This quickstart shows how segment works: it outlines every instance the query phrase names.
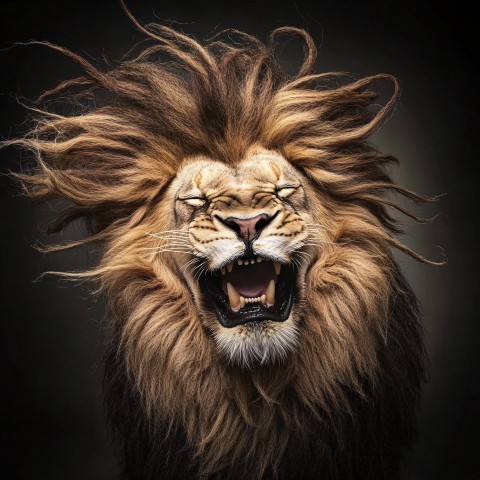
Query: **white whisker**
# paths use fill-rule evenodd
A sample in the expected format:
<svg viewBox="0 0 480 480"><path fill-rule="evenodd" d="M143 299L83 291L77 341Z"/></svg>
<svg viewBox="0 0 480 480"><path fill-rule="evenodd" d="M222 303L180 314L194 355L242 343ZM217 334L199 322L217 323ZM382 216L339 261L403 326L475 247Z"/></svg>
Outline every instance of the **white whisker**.
<svg viewBox="0 0 480 480"><path fill-rule="evenodd" d="M185 274L186 269L189 267L190 267L196 263L201 262L201 259L197 257L194 257L185 263L182 268L182 270Z"/></svg>
<svg viewBox="0 0 480 480"><path fill-rule="evenodd" d="M319 244L329 244L338 245L338 243L337 242L324 240L315 239L313 240L320 242L317 244L313 243L312 242L311 245L315 245L319 246ZM310 244L310 243L305 243L305 245L306 245Z"/></svg>
<svg viewBox="0 0 480 480"><path fill-rule="evenodd" d="M181 234L188 235L189 233L183 230L162 230L164 231L155 232L152 234L150 235L157 235L165 233L177 233Z"/></svg>
<svg viewBox="0 0 480 480"><path fill-rule="evenodd" d="M204 263L202 263L193 269L193 276L195 281L198 281L200 277L206 270L206 264Z"/></svg>
<svg viewBox="0 0 480 480"><path fill-rule="evenodd" d="M156 254L168 252L175 253L182 253L197 256L199 256L194 252L186 250L181 250L165 249L161 249L156 251L150 252L153 253L158 253Z"/></svg>
<svg viewBox="0 0 480 480"><path fill-rule="evenodd" d="M178 236L162 236L150 235L160 240L175 240L184 241L188 241L190 240L186 237Z"/></svg>
<svg viewBox="0 0 480 480"><path fill-rule="evenodd" d="M164 245L173 245L188 246L190 248L193 246L189 243L191 242L183 242L171 241L169 242L164 242Z"/></svg>

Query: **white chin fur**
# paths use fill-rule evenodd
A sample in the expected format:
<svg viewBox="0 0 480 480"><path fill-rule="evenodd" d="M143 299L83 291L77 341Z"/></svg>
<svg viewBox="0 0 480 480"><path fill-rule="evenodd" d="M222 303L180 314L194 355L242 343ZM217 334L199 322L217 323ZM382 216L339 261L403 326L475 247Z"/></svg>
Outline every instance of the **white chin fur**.
<svg viewBox="0 0 480 480"><path fill-rule="evenodd" d="M243 367L251 367L257 364L263 365L277 363L281 363L288 355L290 351L294 349L297 342L298 332L297 328L289 318L287 321L281 323L268 321L259 323L253 322L243 325L231 328L227 328L221 327L215 334L215 339L218 350L233 364Z"/></svg>

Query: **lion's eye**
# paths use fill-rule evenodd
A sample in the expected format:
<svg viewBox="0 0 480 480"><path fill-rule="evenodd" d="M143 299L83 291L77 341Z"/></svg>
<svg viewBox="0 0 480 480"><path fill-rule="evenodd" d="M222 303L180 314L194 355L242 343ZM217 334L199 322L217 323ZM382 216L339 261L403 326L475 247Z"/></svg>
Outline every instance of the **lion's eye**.
<svg viewBox="0 0 480 480"><path fill-rule="evenodd" d="M188 198L184 198L180 199L182 200L187 204L194 207L200 207L204 206L207 202L208 201L204 198L198 197L186 197Z"/></svg>
<svg viewBox="0 0 480 480"><path fill-rule="evenodd" d="M282 186L278 186L276 189L276 193L279 197L284 198L286 198L293 194L298 187L293 185L286 185Z"/></svg>

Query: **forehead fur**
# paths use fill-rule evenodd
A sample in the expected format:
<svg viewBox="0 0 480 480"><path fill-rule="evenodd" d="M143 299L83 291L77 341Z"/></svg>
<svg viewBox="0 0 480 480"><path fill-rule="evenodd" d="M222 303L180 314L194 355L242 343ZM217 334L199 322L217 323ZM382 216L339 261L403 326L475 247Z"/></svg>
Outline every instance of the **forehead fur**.
<svg viewBox="0 0 480 480"><path fill-rule="evenodd" d="M219 161L202 158L187 159L180 167L175 179L172 183L172 191L177 193L183 191L208 193L208 189L214 190L231 184L237 188L246 188L262 184L274 186L286 180L300 182L300 176L291 165L279 154L275 152L264 151L260 152L255 151L235 164L227 164Z"/></svg>

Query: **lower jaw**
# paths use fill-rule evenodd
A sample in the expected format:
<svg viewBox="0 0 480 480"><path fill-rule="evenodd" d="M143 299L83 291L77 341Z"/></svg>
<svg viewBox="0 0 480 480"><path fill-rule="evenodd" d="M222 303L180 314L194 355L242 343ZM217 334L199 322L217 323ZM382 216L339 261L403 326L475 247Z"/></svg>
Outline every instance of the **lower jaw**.
<svg viewBox="0 0 480 480"><path fill-rule="evenodd" d="M231 328L242 325L254 323L256 324L264 322L284 322L288 319L293 303L293 292L285 301L285 305L280 313L273 312L273 307L270 308L271 311L262 305L254 305L245 307L243 312L230 312L226 313L222 308L213 302L211 302L211 307L221 325L226 328Z"/></svg>

